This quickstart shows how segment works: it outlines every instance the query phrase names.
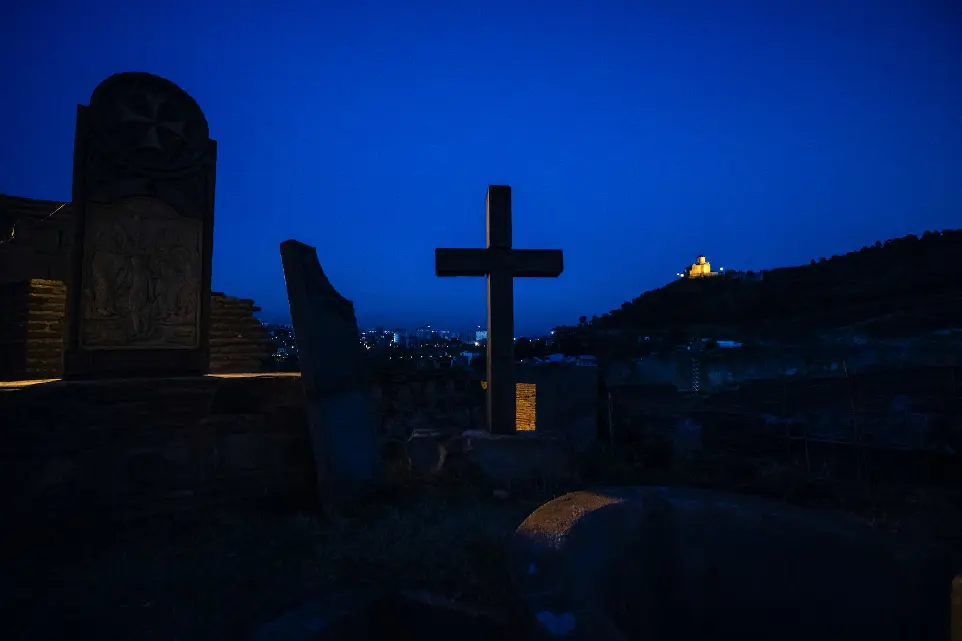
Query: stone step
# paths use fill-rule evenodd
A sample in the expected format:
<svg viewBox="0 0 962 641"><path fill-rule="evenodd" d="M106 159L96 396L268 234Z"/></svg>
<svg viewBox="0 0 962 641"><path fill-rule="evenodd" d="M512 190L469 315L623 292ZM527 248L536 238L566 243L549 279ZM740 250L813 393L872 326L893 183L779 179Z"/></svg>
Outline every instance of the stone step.
<svg viewBox="0 0 962 641"><path fill-rule="evenodd" d="M213 322L211 326L211 335L215 334L219 332L237 332L246 330L247 331L262 331L259 324L255 321L250 323L233 323Z"/></svg>
<svg viewBox="0 0 962 641"><path fill-rule="evenodd" d="M211 346L218 345L249 344L267 345L271 345L271 339L266 336L251 336L240 334L223 335L221 334L210 334L210 342Z"/></svg>
<svg viewBox="0 0 962 641"><path fill-rule="evenodd" d="M254 360L252 361L242 361L226 363L216 363L212 362L210 366L210 372L214 374L247 373L260 373L264 368L264 364L260 361Z"/></svg>
<svg viewBox="0 0 962 641"><path fill-rule="evenodd" d="M251 299L241 299L222 297L212 297L211 301L212 307L220 307L239 308L250 309L255 307L255 302Z"/></svg>

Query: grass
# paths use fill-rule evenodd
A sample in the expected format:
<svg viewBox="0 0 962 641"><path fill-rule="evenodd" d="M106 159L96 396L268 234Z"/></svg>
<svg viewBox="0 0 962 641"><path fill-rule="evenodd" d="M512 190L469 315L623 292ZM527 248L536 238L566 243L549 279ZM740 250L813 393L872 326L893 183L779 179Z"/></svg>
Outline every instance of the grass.
<svg viewBox="0 0 962 641"><path fill-rule="evenodd" d="M435 487L422 487L325 519L311 515L223 513L194 523L153 523L80 539L66 536L60 544L18 552L2 571L8 615L0 632L2 639L68 638L83 630L85 636L116 639L230 639L246 637L250 630L302 601L340 588L369 587L432 590L449 598L497 610L510 607L504 583L509 580L504 545L517 525L548 496L542 495L497 501L490 492L470 491L451 492Z"/></svg>

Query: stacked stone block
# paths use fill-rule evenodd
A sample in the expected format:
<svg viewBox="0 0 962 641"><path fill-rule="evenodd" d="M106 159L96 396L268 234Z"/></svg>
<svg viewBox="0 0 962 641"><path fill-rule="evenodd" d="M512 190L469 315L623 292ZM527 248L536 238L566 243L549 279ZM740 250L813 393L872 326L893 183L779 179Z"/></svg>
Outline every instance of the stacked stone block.
<svg viewBox="0 0 962 641"><path fill-rule="evenodd" d="M266 330L253 314L261 309L255 306L253 300L227 296L219 292L213 292L211 300L210 369L211 374L236 373L255 373L264 371L273 351L269 335Z"/></svg>
<svg viewBox="0 0 962 641"><path fill-rule="evenodd" d="M60 378L63 370L63 328L66 297L66 286L60 281L36 279L4 284L0 287L0 379L11 380Z"/></svg>

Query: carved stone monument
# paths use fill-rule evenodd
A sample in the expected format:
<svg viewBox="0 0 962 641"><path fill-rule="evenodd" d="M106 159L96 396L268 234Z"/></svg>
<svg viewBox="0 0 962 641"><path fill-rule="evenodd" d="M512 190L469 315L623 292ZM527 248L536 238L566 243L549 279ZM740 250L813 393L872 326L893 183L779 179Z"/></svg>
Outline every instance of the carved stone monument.
<svg viewBox="0 0 962 641"><path fill-rule="evenodd" d="M326 508L358 498L378 484L382 473L377 436L377 412L373 381L363 354L353 303L336 291L322 270L314 248L294 240L287 240L280 247L302 380L307 399L311 434L320 497Z"/></svg>
<svg viewBox="0 0 962 641"><path fill-rule="evenodd" d="M213 229L216 142L210 139L207 121L197 103L174 83L148 73L130 72L110 76L93 91L89 106L78 106L74 161L73 204L76 212L74 241L70 262L72 277L68 296L65 377L200 375L207 372L209 361L210 284Z"/></svg>

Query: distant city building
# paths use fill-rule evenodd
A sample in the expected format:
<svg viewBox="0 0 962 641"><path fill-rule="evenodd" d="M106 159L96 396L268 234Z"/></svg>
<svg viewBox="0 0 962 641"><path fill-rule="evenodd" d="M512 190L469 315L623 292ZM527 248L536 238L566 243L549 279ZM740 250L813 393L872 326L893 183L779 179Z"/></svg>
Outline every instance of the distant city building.
<svg viewBox="0 0 962 641"><path fill-rule="evenodd" d="M286 325L263 324L272 343L272 358L275 369L282 369L295 366L297 362L297 347L293 327Z"/></svg>
<svg viewBox="0 0 962 641"><path fill-rule="evenodd" d="M488 334L487 330L483 329L479 326L475 333L475 342L479 344L482 342L487 340Z"/></svg>
<svg viewBox="0 0 962 641"><path fill-rule="evenodd" d="M426 325L415 330L415 335L418 340L423 342L426 341L431 341L437 337L437 330L433 329L430 325Z"/></svg>
<svg viewBox="0 0 962 641"><path fill-rule="evenodd" d="M395 335L395 331L386 329L382 327L375 328L366 330L360 333L360 342L368 349L381 349L388 348L394 343Z"/></svg>
<svg viewBox="0 0 962 641"><path fill-rule="evenodd" d="M544 358L535 357L530 359L523 359L521 363L527 365L537 365L560 364L570 365L584 367L598 367L595 355L580 355L566 356L562 354L552 354Z"/></svg>
<svg viewBox="0 0 962 641"><path fill-rule="evenodd" d="M727 340L717 340L717 347L724 349L732 349L741 347L742 343L737 341Z"/></svg>
<svg viewBox="0 0 962 641"><path fill-rule="evenodd" d="M704 255L698 256L696 262L685 268L684 274L678 274L683 278L689 279L716 276L721 272L711 272L711 265ZM723 267L720 271L724 271Z"/></svg>

